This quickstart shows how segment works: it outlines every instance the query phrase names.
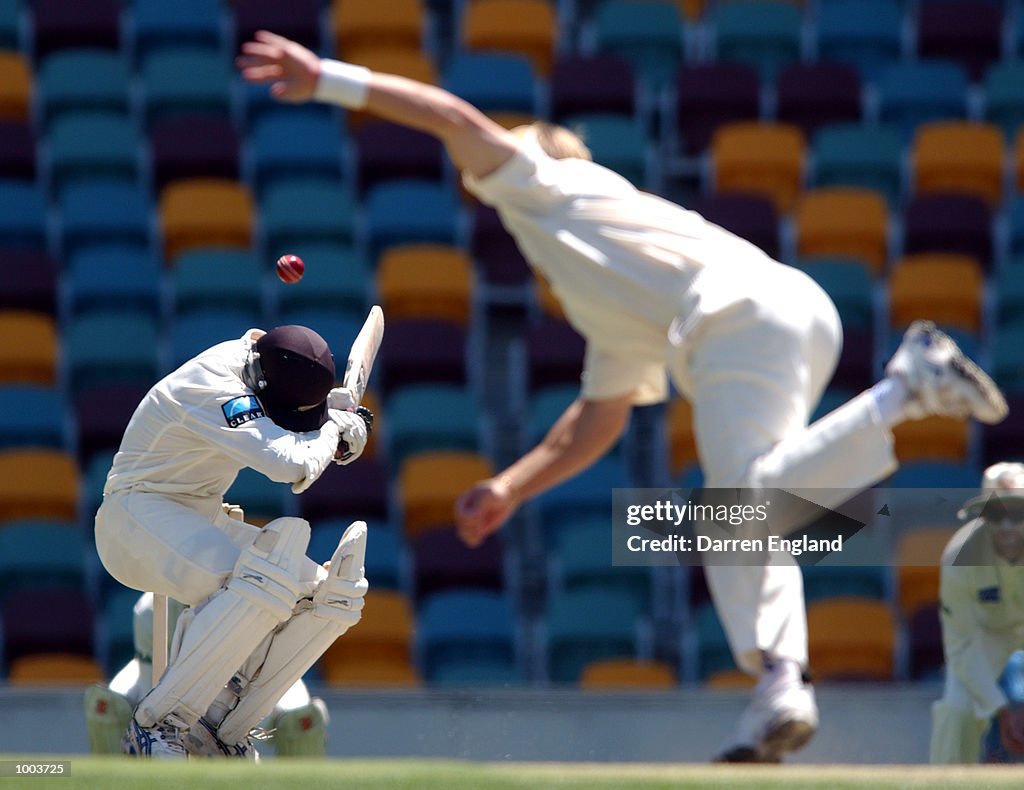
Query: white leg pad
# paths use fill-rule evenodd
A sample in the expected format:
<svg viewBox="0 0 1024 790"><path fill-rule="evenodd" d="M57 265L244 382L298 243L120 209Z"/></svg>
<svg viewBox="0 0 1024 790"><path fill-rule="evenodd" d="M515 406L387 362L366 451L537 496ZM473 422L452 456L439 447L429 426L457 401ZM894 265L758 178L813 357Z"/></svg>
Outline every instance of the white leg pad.
<svg viewBox="0 0 1024 790"><path fill-rule="evenodd" d="M236 670L275 628L290 617L303 588L299 580L310 535L308 522L295 518L282 518L269 523L253 544L242 552L227 585L194 610L194 616L185 620L175 634L172 662L160 682L140 703L135 718L143 726L153 726L172 712L189 726L194 725Z"/></svg>
<svg viewBox="0 0 1024 790"><path fill-rule="evenodd" d="M239 673L240 689L238 705L225 716L217 735L226 743L238 743L271 712L280 698L315 662L333 642L359 621L368 585L363 574L367 528L365 522L354 522L345 532L332 558L327 577L320 582L312 599L301 601L296 614L276 631L265 650L258 651L245 664Z"/></svg>

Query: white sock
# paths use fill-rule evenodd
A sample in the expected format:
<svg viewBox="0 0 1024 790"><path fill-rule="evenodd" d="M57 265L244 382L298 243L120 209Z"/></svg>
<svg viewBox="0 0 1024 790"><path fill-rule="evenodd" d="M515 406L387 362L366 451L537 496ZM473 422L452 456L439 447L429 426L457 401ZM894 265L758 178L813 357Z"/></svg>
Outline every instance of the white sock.
<svg viewBox="0 0 1024 790"><path fill-rule="evenodd" d="M908 419L907 409L909 398L909 393L905 384L902 379L895 377L886 377L875 384L870 390L876 404L880 416L886 425L890 428Z"/></svg>

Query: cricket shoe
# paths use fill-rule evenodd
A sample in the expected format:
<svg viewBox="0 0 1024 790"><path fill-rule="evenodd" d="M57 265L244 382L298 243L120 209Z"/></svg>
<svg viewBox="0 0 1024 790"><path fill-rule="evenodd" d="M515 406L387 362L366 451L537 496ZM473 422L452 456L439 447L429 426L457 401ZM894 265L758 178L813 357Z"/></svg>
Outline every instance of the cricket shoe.
<svg viewBox="0 0 1024 790"><path fill-rule="evenodd" d="M259 755L250 738L238 744L227 744L219 738L214 727L206 718L202 717L198 721L196 725L190 729L183 739L189 758L218 757L225 757L238 758L255 762L259 762Z"/></svg>
<svg viewBox="0 0 1024 790"><path fill-rule="evenodd" d="M122 739L122 751L128 755L143 757L165 759L187 759L187 752L183 740L187 728L172 716L151 727L142 727L133 716L126 732Z"/></svg>
<svg viewBox="0 0 1024 790"><path fill-rule="evenodd" d="M907 330L899 347L886 366L887 377L900 379L906 386L909 396L905 414L913 420L932 415L944 416L964 419L970 417L987 424L997 424L1007 416L1008 408L1004 396L992 379L964 354L954 341L929 321L915 321Z"/></svg>
<svg viewBox="0 0 1024 790"><path fill-rule="evenodd" d="M765 671L755 689L753 698L742 714L735 733L714 761L727 762L780 763L785 754L800 750L811 740L818 726L818 714L813 689L794 661L779 661L770 663L766 660Z"/></svg>

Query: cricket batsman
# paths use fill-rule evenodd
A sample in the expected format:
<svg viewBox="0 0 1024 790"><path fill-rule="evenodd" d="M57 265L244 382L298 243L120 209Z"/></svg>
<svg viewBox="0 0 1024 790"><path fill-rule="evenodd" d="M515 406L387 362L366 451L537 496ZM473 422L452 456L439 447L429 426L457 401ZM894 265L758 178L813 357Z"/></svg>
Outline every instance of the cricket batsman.
<svg viewBox="0 0 1024 790"><path fill-rule="evenodd" d="M249 734L334 641L359 621L367 585L363 571L367 525L356 521L345 531L329 563L322 566L305 556L311 528L302 518L279 517L261 529L227 515L223 496L242 467L250 467L300 493L313 484L331 461L346 465L360 457L367 439L367 423L356 413L352 393L335 385L335 361L326 340L306 326L279 326L267 332L256 329L204 351L155 384L132 415L107 478L95 526L97 551L106 570L125 586L166 596L189 607L177 620L166 673L137 704L122 743L126 754L166 758L231 754L254 757Z"/></svg>
<svg viewBox="0 0 1024 790"><path fill-rule="evenodd" d="M137 704L152 688L152 659L153 593L143 593L133 609L133 631L135 657L124 666L107 685L95 684L86 689L84 703L90 751L96 754L119 754L122 750L122 739ZM269 716L256 729L266 733L266 740L260 740L261 746L272 744L278 757L321 757L325 755L327 730L329 718L323 699L312 697L301 678L280 699ZM170 620L172 630L182 607L175 602L169 602L175 611ZM224 756L235 756L227 752Z"/></svg>
<svg viewBox="0 0 1024 790"><path fill-rule="evenodd" d="M951 538L942 558L940 590L940 614L946 663L945 689L942 698L932 706L931 763L979 763L983 739L994 716L1002 747L1013 757L1024 755L1024 707L1010 703L998 680L1013 652L1024 648L1024 464L1004 462L989 467L984 471L981 495L968 501L960 512L961 518L971 519Z"/></svg>
<svg viewBox="0 0 1024 790"><path fill-rule="evenodd" d="M443 142L468 191L495 210L532 267L547 279L569 322L587 341L580 393L538 445L492 478L475 485L458 500L455 517L460 537L472 547L500 528L520 505L582 472L611 449L626 428L633 406L665 401L670 381L693 406L698 450L707 488L845 490L847 497L891 474L896 466L891 428L902 421L937 414L999 422L1007 405L993 382L930 322L912 324L881 382L811 425L809 420L838 362L842 336L838 314L827 294L807 274L772 259L756 246L680 206L638 189L618 174L595 163L579 135L542 121L508 131L464 100L440 88L318 56L297 43L263 30L243 46L237 64L246 81L269 84L273 96L285 102L321 101L368 113L431 134ZM719 755L720 760L774 762L807 744L818 726L817 706L807 673L807 631L800 571L790 553L774 552L760 565L707 565L708 583L738 666L759 678L753 699ZM841 501L820 501L822 507L836 507Z"/></svg>

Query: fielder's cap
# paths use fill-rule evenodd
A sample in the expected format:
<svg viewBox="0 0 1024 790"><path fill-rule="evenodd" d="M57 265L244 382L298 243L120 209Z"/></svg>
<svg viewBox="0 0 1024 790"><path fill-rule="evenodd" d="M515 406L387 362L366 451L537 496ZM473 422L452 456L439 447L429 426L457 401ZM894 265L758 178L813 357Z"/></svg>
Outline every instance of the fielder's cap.
<svg viewBox="0 0 1024 790"><path fill-rule="evenodd" d="M1008 518L1024 520L1024 463L1008 462L1000 462L988 467L983 474L981 495L966 502L958 514L962 519L982 517L989 521L996 522Z"/></svg>
<svg viewBox="0 0 1024 790"><path fill-rule="evenodd" d="M328 420L327 395L335 385L335 368L333 356L327 343L318 333L306 327L295 325L287 325L272 329L256 341L255 348L259 355L259 363L266 386L259 393L259 398L268 417L279 426L294 432L317 431Z"/></svg>

